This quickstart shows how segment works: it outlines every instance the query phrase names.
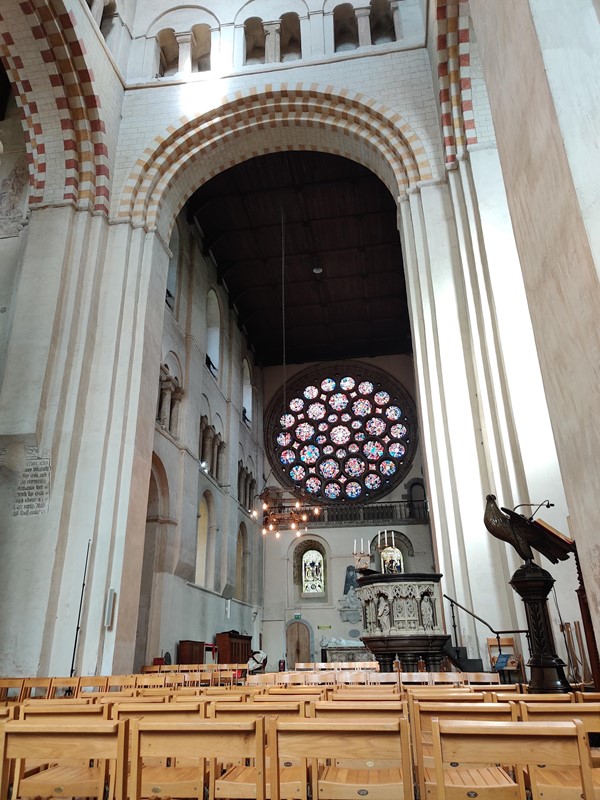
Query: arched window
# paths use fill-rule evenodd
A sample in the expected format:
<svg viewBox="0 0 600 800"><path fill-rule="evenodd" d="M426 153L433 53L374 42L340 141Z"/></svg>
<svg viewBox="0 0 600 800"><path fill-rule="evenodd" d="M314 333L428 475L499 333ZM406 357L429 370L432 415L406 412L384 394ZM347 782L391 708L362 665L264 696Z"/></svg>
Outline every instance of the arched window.
<svg viewBox="0 0 600 800"><path fill-rule="evenodd" d="M395 34L393 18L390 9L389 0L371 0L370 22L371 36L371 41L373 45L389 43L395 41Z"/></svg>
<svg viewBox="0 0 600 800"><path fill-rule="evenodd" d="M249 366L247 360L244 360L242 368L243 374L242 407L242 419L248 424L250 423L253 417L253 394Z"/></svg>
<svg viewBox="0 0 600 800"><path fill-rule="evenodd" d="M209 290L207 297L207 341L206 364L212 374L216 377L218 373L220 360L220 312L218 300L215 291Z"/></svg>
<svg viewBox="0 0 600 800"><path fill-rule="evenodd" d="M287 62L301 59L302 55L301 48L301 41L300 22L298 14L294 13L286 13L281 18L280 53L282 62Z"/></svg>
<svg viewBox="0 0 600 800"><path fill-rule="evenodd" d="M317 550L308 550L303 554L302 561L302 594L320 594L324 593L324 563L322 554Z"/></svg>
<svg viewBox="0 0 600 800"><path fill-rule="evenodd" d="M404 572L403 554L399 548L391 545L383 548L381 552L381 571L385 574L399 574Z"/></svg>
<svg viewBox="0 0 600 800"><path fill-rule="evenodd" d="M354 8L348 3L336 7L334 10L334 46L335 52L342 52L357 49L359 45L358 28Z"/></svg>
<svg viewBox="0 0 600 800"><path fill-rule="evenodd" d="M328 567L324 545L319 541L306 538L299 541L294 550L293 559L293 581L295 585L298 600L316 600L322 602L327 598L328 588Z"/></svg>
<svg viewBox="0 0 600 800"><path fill-rule="evenodd" d="M178 278L178 273L180 248L179 229L175 224L169 244L169 249L171 252L168 269L165 302L170 309L174 310L175 306Z"/></svg>
<svg viewBox="0 0 600 800"><path fill-rule="evenodd" d="M192 71L197 72L209 71L211 68L211 33L209 25L206 24L194 25L192 29L193 36L192 59Z"/></svg>
<svg viewBox="0 0 600 800"><path fill-rule="evenodd" d="M178 72L179 52L179 47L177 43L173 29L163 29L156 35L160 50L160 55L159 76L169 76L174 75Z"/></svg>
<svg viewBox="0 0 600 800"><path fill-rule="evenodd" d="M244 63L247 65L256 64L265 64L265 33L262 20L256 17L252 17L245 21L245 59Z"/></svg>
<svg viewBox="0 0 600 800"><path fill-rule="evenodd" d="M209 512L206 500L203 496L199 501L197 524L197 546L195 576L195 583L201 586L205 586L208 543L209 517Z"/></svg>

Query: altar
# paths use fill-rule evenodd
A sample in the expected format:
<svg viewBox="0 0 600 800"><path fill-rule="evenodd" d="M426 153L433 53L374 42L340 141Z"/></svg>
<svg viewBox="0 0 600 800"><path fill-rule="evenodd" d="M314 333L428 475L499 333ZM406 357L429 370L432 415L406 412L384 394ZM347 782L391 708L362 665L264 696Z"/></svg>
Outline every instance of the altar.
<svg viewBox="0 0 600 800"><path fill-rule="evenodd" d="M328 663L335 662L355 662L376 661L374 654L370 651L360 642L350 645L346 645L333 642L321 647L321 660Z"/></svg>

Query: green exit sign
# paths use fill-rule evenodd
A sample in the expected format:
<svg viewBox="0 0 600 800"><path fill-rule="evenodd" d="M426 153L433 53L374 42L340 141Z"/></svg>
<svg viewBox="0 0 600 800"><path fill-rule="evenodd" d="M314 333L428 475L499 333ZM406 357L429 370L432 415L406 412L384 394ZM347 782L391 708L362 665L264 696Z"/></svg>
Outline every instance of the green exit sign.
<svg viewBox="0 0 600 800"><path fill-rule="evenodd" d="M294 615L294 619L301 619L302 616L301 613L295 613Z"/></svg>

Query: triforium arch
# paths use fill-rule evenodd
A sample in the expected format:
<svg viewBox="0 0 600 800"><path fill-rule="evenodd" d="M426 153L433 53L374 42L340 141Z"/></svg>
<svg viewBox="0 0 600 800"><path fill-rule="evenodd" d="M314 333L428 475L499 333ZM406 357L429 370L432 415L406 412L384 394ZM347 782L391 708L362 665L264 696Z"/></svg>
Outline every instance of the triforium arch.
<svg viewBox="0 0 600 800"><path fill-rule="evenodd" d="M152 230L157 228L166 239L175 218L184 203L199 186L199 173L203 182L251 157L284 150L315 150L343 156L365 166L381 179L396 199L410 188L433 177L428 155L416 132L401 116L381 104L362 95L315 84L290 86L282 83L278 88L242 93L224 99L221 106L191 119L182 118L178 127L171 127L145 150L124 186L119 205L114 210L115 217Z"/></svg>

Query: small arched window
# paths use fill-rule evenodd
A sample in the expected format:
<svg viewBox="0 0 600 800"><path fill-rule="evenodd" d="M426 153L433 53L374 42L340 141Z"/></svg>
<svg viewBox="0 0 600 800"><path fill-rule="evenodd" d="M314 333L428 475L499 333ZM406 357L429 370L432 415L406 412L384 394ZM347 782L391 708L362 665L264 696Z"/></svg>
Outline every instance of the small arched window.
<svg viewBox="0 0 600 800"><path fill-rule="evenodd" d="M174 75L178 72L179 52L179 47L173 29L163 29L157 35L157 39L160 50L160 55L159 76L169 76Z"/></svg>
<svg viewBox="0 0 600 800"><path fill-rule="evenodd" d="M294 550L293 561L293 579L295 586L298 600L316 600L321 602L327 597L328 589L328 568L325 549L321 542L307 538L299 541Z"/></svg>
<svg viewBox="0 0 600 800"><path fill-rule="evenodd" d="M282 63L301 59L302 55L301 48L301 41L300 22L298 14L294 13L286 13L281 18L280 54Z"/></svg>
<svg viewBox="0 0 600 800"><path fill-rule="evenodd" d="M218 300L215 291L209 290L207 297L207 341L206 364L212 374L216 377L219 369L220 355L220 312Z"/></svg>
<svg viewBox="0 0 600 800"><path fill-rule="evenodd" d="M302 561L302 594L323 594L325 585L323 555L317 550L308 550L303 554Z"/></svg>
<svg viewBox="0 0 600 800"><path fill-rule="evenodd" d="M244 422L248 424L251 422L253 415L253 411L252 407L253 403L253 396L251 379L249 366L247 360L244 360L242 369L243 373L242 407L242 417Z"/></svg>
<svg viewBox="0 0 600 800"><path fill-rule="evenodd" d="M236 548L236 579L234 593L234 598L243 602L247 602L249 593L249 560L250 556L247 544L247 532L245 524L241 522L237 537Z"/></svg>
<svg viewBox="0 0 600 800"><path fill-rule="evenodd" d="M245 65L265 64L265 33L262 20L256 17L248 19L245 23Z"/></svg>
<svg viewBox="0 0 600 800"><path fill-rule="evenodd" d="M395 34L393 18L390 9L389 0L371 0L370 22L371 36L371 42L375 45L389 43L395 41Z"/></svg>
<svg viewBox="0 0 600 800"><path fill-rule="evenodd" d="M334 10L334 46L335 52L341 52L358 49L359 44L358 27L354 9L351 4L348 3L337 6Z"/></svg>

